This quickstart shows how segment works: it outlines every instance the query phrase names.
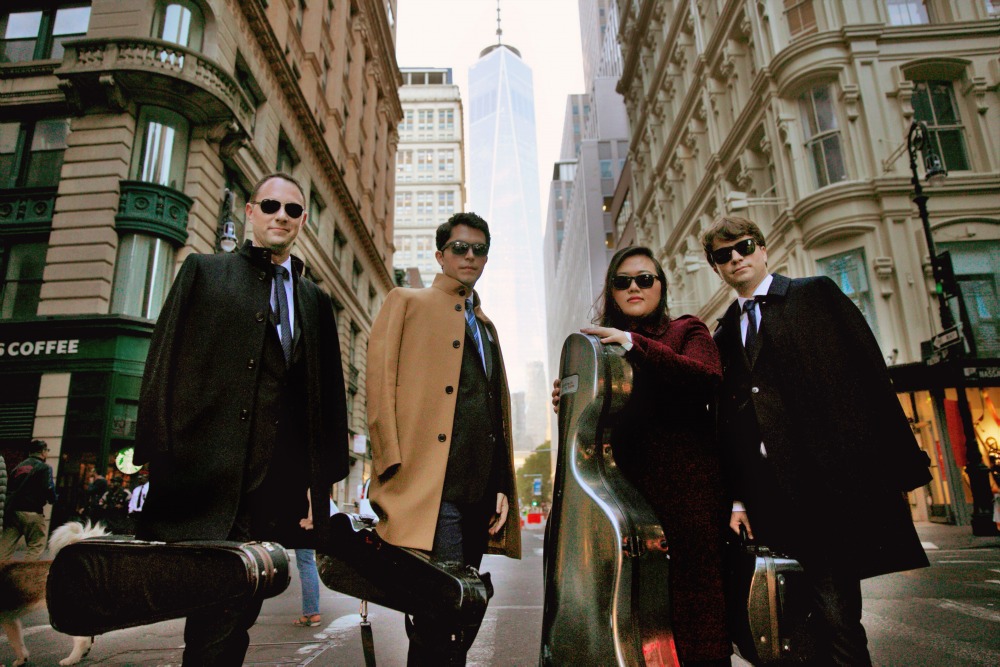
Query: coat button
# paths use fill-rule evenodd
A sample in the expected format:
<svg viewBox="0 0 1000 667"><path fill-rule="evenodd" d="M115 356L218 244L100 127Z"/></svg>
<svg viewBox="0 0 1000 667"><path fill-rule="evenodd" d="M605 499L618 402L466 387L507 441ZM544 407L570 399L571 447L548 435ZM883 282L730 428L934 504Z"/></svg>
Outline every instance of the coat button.
<svg viewBox="0 0 1000 667"><path fill-rule="evenodd" d="M491 433L488 437L489 442L491 443L495 443L495 436L492 434Z"/></svg>
<svg viewBox="0 0 1000 667"><path fill-rule="evenodd" d="M447 438L446 439L446 435L442 433L438 435L438 441L441 442L445 442Z"/></svg>
<svg viewBox="0 0 1000 667"><path fill-rule="evenodd" d="M445 390L446 394L451 394L455 391L454 390L453 386L446 386Z"/></svg>
<svg viewBox="0 0 1000 667"><path fill-rule="evenodd" d="M461 304L456 304L455 307L454 307L456 311L460 311L463 309Z"/></svg>
<svg viewBox="0 0 1000 667"><path fill-rule="evenodd" d="M459 296L463 296L463 298L466 294L465 290L464 289L460 289L458 292Z"/></svg>
<svg viewBox="0 0 1000 667"><path fill-rule="evenodd" d="M248 369L252 369L255 367L256 363L254 359L250 358L247 363L247 367Z"/></svg>
<svg viewBox="0 0 1000 667"><path fill-rule="evenodd" d="M755 386L751 388L751 393L755 394L759 393L759 388Z"/></svg>
<svg viewBox="0 0 1000 667"><path fill-rule="evenodd" d="M265 318L265 314L263 311L259 311L255 314L255 318L257 322L263 322Z"/></svg>
<svg viewBox="0 0 1000 667"><path fill-rule="evenodd" d="M267 276L267 272L263 271L260 271L258 277L259 281L263 281L265 280Z"/></svg>
<svg viewBox="0 0 1000 667"><path fill-rule="evenodd" d="M461 345L460 341L456 340L454 340L453 343L453 348L459 348Z"/></svg>
<svg viewBox="0 0 1000 667"><path fill-rule="evenodd" d="M249 410L243 408L240 412L240 418L243 422L244 421L248 420L249 416Z"/></svg>

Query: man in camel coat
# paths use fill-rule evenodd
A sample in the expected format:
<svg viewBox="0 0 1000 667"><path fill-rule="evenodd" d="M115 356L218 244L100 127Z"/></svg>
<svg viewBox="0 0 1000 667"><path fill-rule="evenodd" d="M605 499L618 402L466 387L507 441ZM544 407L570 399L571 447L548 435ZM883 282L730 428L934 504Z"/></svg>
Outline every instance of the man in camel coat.
<svg viewBox="0 0 1000 667"><path fill-rule="evenodd" d="M483 313L474 286L487 263L490 238L487 222L473 213L458 213L438 228L436 259L443 269L430 287L420 290L399 288L390 292L373 326L368 351L367 374L368 419L373 449L372 505L380 519L377 528L381 537L391 544L424 550L439 562L460 562L478 569L485 551L520 559L520 538L512 450L509 392L496 330ZM408 665L462 664L474 636L457 637L425 618L406 619L410 640Z"/></svg>

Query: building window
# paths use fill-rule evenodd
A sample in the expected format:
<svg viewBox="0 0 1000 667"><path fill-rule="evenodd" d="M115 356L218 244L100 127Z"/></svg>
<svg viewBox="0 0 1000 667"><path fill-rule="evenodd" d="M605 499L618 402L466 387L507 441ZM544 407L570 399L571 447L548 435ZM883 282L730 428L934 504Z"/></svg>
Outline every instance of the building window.
<svg viewBox="0 0 1000 667"><path fill-rule="evenodd" d="M83 36L87 33L91 9L89 3L66 3L66 6L34 11L6 12L0 15L0 62L19 62L48 59L61 59L64 53L63 42Z"/></svg>
<svg viewBox="0 0 1000 667"><path fill-rule="evenodd" d="M335 229L333 239L333 256L335 264L339 265L342 260L347 242L346 238L339 229Z"/></svg>
<svg viewBox="0 0 1000 667"><path fill-rule="evenodd" d="M886 7L888 11L889 24L893 26L920 25L929 23L929 19L926 7L923 0L886 0Z"/></svg>
<svg viewBox="0 0 1000 667"><path fill-rule="evenodd" d="M799 99L806 139L806 149L810 155L817 186L822 187L846 179L846 170L843 159L840 134L836 118L836 110L833 103L831 85L824 85L813 88L802 95Z"/></svg>
<svg viewBox="0 0 1000 667"><path fill-rule="evenodd" d="M953 83L949 81L916 81L912 102L915 118L926 123L929 131L929 140L932 148L942 160L947 170L952 171L969 170L968 155L964 138L964 131L954 93Z"/></svg>
<svg viewBox="0 0 1000 667"><path fill-rule="evenodd" d="M140 138L135 144L133 156L132 179L158 184L178 190L183 190L189 141L189 123L184 117L170 110L158 107L142 107L139 116Z"/></svg>
<svg viewBox="0 0 1000 667"><path fill-rule="evenodd" d="M430 191L419 191L416 196L417 204L417 213L418 217L425 217L433 215L434 211L434 193Z"/></svg>
<svg viewBox="0 0 1000 667"><path fill-rule="evenodd" d="M434 110L430 109L420 109L418 112L418 136L427 136L434 130Z"/></svg>
<svg viewBox="0 0 1000 667"><path fill-rule="evenodd" d="M817 24L813 0L785 0L784 4L786 18L788 22L789 30L792 37L817 32Z"/></svg>
<svg viewBox="0 0 1000 667"><path fill-rule="evenodd" d="M455 150L442 150L438 152L438 170L441 177L446 178L454 174L455 166Z"/></svg>
<svg viewBox="0 0 1000 667"><path fill-rule="evenodd" d="M400 181L408 181L412 179L413 169L413 150L402 150L397 153L397 179Z"/></svg>
<svg viewBox="0 0 1000 667"><path fill-rule="evenodd" d="M0 187L49 187L58 185L70 125L69 120L60 118L20 123L0 123Z"/></svg>
<svg viewBox="0 0 1000 667"><path fill-rule="evenodd" d="M438 214L442 216L449 216L455 212L455 193L450 191L438 193Z"/></svg>
<svg viewBox="0 0 1000 667"><path fill-rule="evenodd" d="M160 4L155 15L153 36L168 42L197 51L202 50L204 33L204 19L201 10L197 4L191 0L171 0Z"/></svg>
<svg viewBox="0 0 1000 667"><path fill-rule="evenodd" d="M368 295L368 310L370 314L374 314L376 309L377 303L377 293L375 289L371 286L369 286Z"/></svg>
<svg viewBox="0 0 1000 667"><path fill-rule="evenodd" d="M361 277L363 271L362 267L359 262L355 259L352 264L352 282L351 280L352 287L355 291L359 288Z"/></svg>
<svg viewBox="0 0 1000 667"><path fill-rule="evenodd" d="M279 139L276 164L276 170L283 173L291 174L299 161L297 155L286 138L283 134Z"/></svg>
<svg viewBox="0 0 1000 667"><path fill-rule="evenodd" d="M876 338L878 337L878 328L874 305L874 299L869 284L864 251L861 247L853 250L821 259L817 261L820 274L831 278L854 303L860 310Z"/></svg>
<svg viewBox="0 0 1000 667"><path fill-rule="evenodd" d="M984 0L987 15L991 17L1000 15L1000 0Z"/></svg>
<svg viewBox="0 0 1000 667"><path fill-rule="evenodd" d="M430 149L421 149L417 151L417 180L432 180L433 176L433 167L434 151Z"/></svg>
<svg viewBox="0 0 1000 667"><path fill-rule="evenodd" d="M27 242L0 247L0 273L3 277L3 282L0 286L0 319L34 317L37 313L48 244L44 242Z"/></svg>
<svg viewBox="0 0 1000 667"><path fill-rule="evenodd" d="M322 199L316 192L314 184L310 184L310 190L309 213L307 220L308 226L314 230L318 230L322 216L325 210L325 205Z"/></svg>
<svg viewBox="0 0 1000 667"><path fill-rule="evenodd" d="M165 240L148 235L128 233L120 236L115 271L111 310L115 313L153 319L157 317L167 294L173 273L174 259L174 248Z"/></svg>
<svg viewBox="0 0 1000 667"><path fill-rule="evenodd" d="M955 275L959 285L976 345L976 353L979 358L1000 357L1000 241L969 241L936 244L938 251L948 250L952 257ZM957 320L958 314L956 306L955 313Z"/></svg>
<svg viewBox="0 0 1000 667"><path fill-rule="evenodd" d="M438 130L442 133L452 133L454 130L454 110L450 109L443 109L438 111Z"/></svg>
<svg viewBox="0 0 1000 667"><path fill-rule="evenodd" d="M409 192L396 192L396 217L409 217L412 215L413 199L413 193Z"/></svg>

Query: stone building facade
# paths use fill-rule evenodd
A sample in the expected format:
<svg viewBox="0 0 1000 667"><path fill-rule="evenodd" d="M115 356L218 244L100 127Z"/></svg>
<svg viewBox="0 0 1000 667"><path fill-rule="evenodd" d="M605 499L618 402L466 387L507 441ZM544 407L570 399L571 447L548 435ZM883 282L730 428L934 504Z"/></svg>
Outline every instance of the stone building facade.
<svg viewBox="0 0 1000 667"><path fill-rule="evenodd" d="M0 7L0 384L0 447L10 463L27 437L48 439L61 497L53 524L75 510L85 473L111 474L119 453L128 451L134 432L137 397L150 333L177 268L188 254L220 252L252 234L244 225L244 206L258 177L275 169L292 173L305 188L310 219L294 247L311 276L337 303L352 430L352 477L336 491L339 502L354 500L365 466L364 353L372 319L392 283L393 170L401 108L397 91L401 78L395 62L395 0L13 0Z"/></svg>
<svg viewBox="0 0 1000 667"><path fill-rule="evenodd" d="M931 145L950 174L943 185L927 189L930 227L937 251L949 250L965 300L977 354L961 368L983 452L1000 434L1000 424L987 415L986 400L1000 401L996 371L1000 331L1000 2L949 2L945 0L634 0L620 3L620 29L625 65L617 89L625 96L632 132L630 150L631 183L619 189L618 237L652 246L668 272L672 312L696 314L713 323L734 297L707 264L698 237L717 214L729 212L755 219L766 235L770 269L793 277L822 274L832 277L860 308L880 343L917 437L935 463L935 482L913 499L915 517L947 518L964 482L949 473L947 404L955 399L955 382L925 363L929 341L941 328L924 228L915 206L906 137L913 120L927 123Z"/></svg>

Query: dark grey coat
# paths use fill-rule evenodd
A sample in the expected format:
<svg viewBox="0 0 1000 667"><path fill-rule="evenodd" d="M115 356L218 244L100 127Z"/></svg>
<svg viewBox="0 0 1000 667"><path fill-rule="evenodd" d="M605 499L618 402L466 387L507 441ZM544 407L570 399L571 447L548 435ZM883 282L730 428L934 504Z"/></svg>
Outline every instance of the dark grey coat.
<svg viewBox="0 0 1000 667"><path fill-rule="evenodd" d="M143 512L144 537L163 540L226 539L233 526L242 493L261 360L270 322L271 267L270 252L247 244L236 254L190 255L182 265L154 329L140 395L135 461L151 461L150 486ZM345 386L333 303L329 296L302 275L302 262L293 256L293 269L298 277L295 290L296 325L295 347L301 346L305 364L307 400L304 429L317 540L327 536L330 486L347 475L347 427Z"/></svg>
<svg viewBox="0 0 1000 667"><path fill-rule="evenodd" d="M726 311L714 336L723 362L723 383L720 394L719 424L724 466L731 497L747 502L750 521L754 526L754 499L772 497L775 490L787 504L780 536L809 555L833 559L863 577L928 565L902 494L930 481L927 457L918 447L889 379L879 346L859 310L831 279L824 277L794 279L776 274L761 307L762 317L755 354L748 360L741 339L737 302ZM761 488L759 446L763 440L778 489Z"/></svg>

